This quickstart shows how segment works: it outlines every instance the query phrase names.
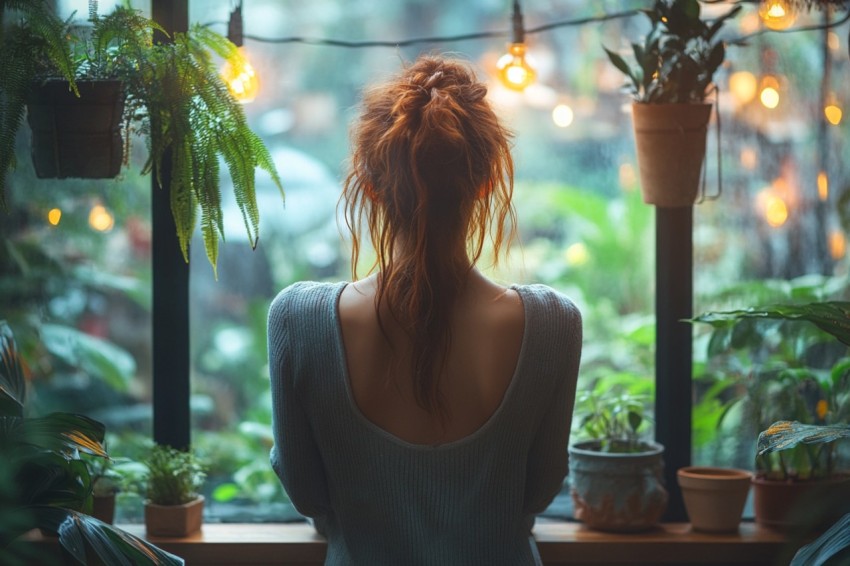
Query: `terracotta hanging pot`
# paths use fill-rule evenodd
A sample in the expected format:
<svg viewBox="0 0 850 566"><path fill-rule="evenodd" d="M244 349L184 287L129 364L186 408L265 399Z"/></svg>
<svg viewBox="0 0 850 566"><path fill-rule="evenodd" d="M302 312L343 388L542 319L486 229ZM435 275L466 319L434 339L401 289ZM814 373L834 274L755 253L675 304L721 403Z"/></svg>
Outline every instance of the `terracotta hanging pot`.
<svg viewBox="0 0 850 566"><path fill-rule="evenodd" d="M123 158L123 139L121 133L124 99L123 82L114 80L90 81L78 81L79 98L71 90L67 81L51 80L33 86L27 106L27 120L32 132L32 142L31 155L36 174L40 178L112 178L119 174Z"/></svg>
<svg viewBox="0 0 850 566"><path fill-rule="evenodd" d="M712 467L685 467L677 470L677 478L692 527L695 531L712 532L733 532L738 530L753 475L748 471L735 469Z"/></svg>
<svg viewBox="0 0 850 566"><path fill-rule="evenodd" d="M705 159L707 128L712 108L711 104L660 104L632 103L633 123L642 193L644 202L663 207L681 207L694 205L698 195L702 170Z"/></svg>

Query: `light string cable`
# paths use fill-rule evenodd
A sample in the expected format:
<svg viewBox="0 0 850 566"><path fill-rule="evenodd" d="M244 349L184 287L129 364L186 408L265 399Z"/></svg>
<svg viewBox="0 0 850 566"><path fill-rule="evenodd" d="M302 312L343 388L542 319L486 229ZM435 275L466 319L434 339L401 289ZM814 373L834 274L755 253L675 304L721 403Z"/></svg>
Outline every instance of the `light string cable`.
<svg viewBox="0 0 850 566"><path fill-rule="evenodd" d="M396 40L349 40L303 36L268 37L249 34L243 34L242 38L263 43L284 44L292 43L349 48L404 47L421 44L434 44L494 38L512 37L513 29L503 29L442 36L429 36ZM565 27L577 26L633 17L642 13L640 9L634 9L580 18L560 20L524 29L526 36ZM764 28L749 34L729 39L725 42L730 45L746 45L747 41L757 36L768 33L788 33L821 30L839 26L850 20L850 9L846 14L840 18L825 23L802 26L797 26L782 30ZM739 0L732 2L725 0L701 0L707 4L756 4L759 0ZM217 21L204 24L206 26L227 25L228 22Z"/></svg>
<svg viewBox="0 0 850 566"><path fill-rule="evenodd" d="M250 34L243 34L243 38L259 42L279 44L296 43L314 45L322 45L348 48L397 47L404 47L421 44L428 44L456 42L492 38L511 37L513 29L475 32L466 34L442 36L430 36L397 40L374 40L354 41L329 38L319 38L300 36L290 36L277 38L258 36ZM629 10L613 13L567 20L560 20L522 30L527 35L539 33L559 28L632 17L639 14L641 10ZM208 22L205 26L220 25L226 25L228 22Z"/></svg>

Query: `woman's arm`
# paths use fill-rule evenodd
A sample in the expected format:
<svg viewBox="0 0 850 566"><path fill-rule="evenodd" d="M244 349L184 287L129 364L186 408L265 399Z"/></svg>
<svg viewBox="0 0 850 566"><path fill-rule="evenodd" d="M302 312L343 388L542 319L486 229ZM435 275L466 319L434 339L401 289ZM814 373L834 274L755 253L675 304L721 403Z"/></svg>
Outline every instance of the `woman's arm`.
<svg viewBox="0 0 850 566"><path fill-rule="evenodd" d="M313 519L319 532L323 532L324 521L330 508L327 484L322 458L313 436L309 419L299 400L295 384L294 358L296 353L291 342L291 328L299 323L297 312L292 312L291 307L297 289L289 287L278 295L270 307L268 325L268 338L272 401L272 424L274 443L270 456L271 464L295 508L302 514Z"/></svg>

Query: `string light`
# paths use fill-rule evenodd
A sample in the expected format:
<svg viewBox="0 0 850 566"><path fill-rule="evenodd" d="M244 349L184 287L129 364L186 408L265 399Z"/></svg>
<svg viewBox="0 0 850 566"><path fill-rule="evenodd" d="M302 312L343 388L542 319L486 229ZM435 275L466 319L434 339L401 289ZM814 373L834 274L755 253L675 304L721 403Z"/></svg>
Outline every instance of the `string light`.
<svg viewBox="0 0 850 566"><path fill-rule="evenodd" d="M48 221L51 225L56 226L61 222L62 211L58 208L53 208L48 211L47 217Z"/></svg>
<svg viewBox="0 0 850 566"><path fill-rule="evenodd" d="M761 85L761 89L759 94L759 98L762 105L769 109L774 109L778 106L780 101L779 86L779 81L772 75L767 75L762 78Z"/></svg>
<svg viewBox="0 0 850 566"><path fill-rule="evenodd" d="M99 204L92 207L88 219L89 225L95 230L101 232L106 232L111 230L114 225L114 216L102 205Z"/></svg>
<svg viewBox="0 0 850 566"><path fill-rule="evenodd" d="M824 116L829 123L836 126L840 124L843 116L843 112L835 97L834 93L829 98L824 108Z"/></svg>
<svg viewBox="0 0 850 566"><path fill-rule="evenodd" d="M731 74L729 78L729 87L731 92L740 105L745 105L754 99L757 93L758 88L757 79L751 72L745 71L739 71Z"/></svg>
<svg viewBox="0 0 850 566"><path fill-rule="evenodd" d="M779 196L770 192L769 189L760 195L761 202L764 212L765 219L770 227L776 228L781 227L787 221L788 215L788 208L786 202Z"/></svg>
<svg viewBox="0 0 850 566"><path fill-rule="evenodd" d="M225 62L220 73L222 78L227 85L232 95L241 103L248 103L254 100L259 90L259 78L248 58L244 45L242 6L241 0L231 13L228 25L228 38L238 49L238 56L232 57Z"/></svg>
<svg viewBox="0 0 850 566"><path fill-rule="evenodd" d="M498 60L497 67L500 80L507 88L518 91L522 91L536 80L536 72L528 60L527 48L524 42L524 34L523 19L518 0L514 0L512 20L513 28L512 42L508 46L508 52Z"/></svg>
<svg viewBox="0 0 850 566"><path fill-rule="evenodd" d="M759 8L759 15L767 28L774 30L784 30L792 26L796 20L796 13L786 0L761 0Z"/></svg>
<svg viewBox="0 0 850 566"><path fill-rule="evenodd" d="M829 245L831 257L835 260L840 260L845 256L847 247L845 234L840 229L833 229L829 236Z"/></svg>
<svg viewBox="0 0 850 566"><path fill-rule="evenodd" d="M574 113L571 107L565 103L560 103L553 108L552 115L553 121L558 127L565 128L571 125L574 119Z"/></svg>
<svg viewBox="0 0 850 566"><path fill-rule="evenodd" d="M829 186L827 173L824 171L820 171L817 176L817 180L818 196L821 201L827 201L829 194Z"/></svg>

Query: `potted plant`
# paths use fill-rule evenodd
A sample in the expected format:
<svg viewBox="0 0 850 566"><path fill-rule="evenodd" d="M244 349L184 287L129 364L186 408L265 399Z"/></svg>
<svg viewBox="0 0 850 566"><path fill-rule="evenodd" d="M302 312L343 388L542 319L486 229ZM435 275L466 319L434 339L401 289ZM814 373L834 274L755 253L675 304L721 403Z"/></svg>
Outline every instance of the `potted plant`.
<svg viewBox="0 0 850 566"><path fill-rule="evenodd" d="M850 424L818 425L805 424L795 421L779 421L760 433L758 440L757 466L759 473L755 481L755 496L756 520L766 526L783 529L820 528L831 524L843 515L850 512L850 472L835 470L835 440L850 438ZM777 470L783 475L782 480L776 477ZM807 476L805 480L799 478L801 471Z"/></svg>
<svg viewBox="0 0 850 566"><path fill-rule="evenodd" d="M108 458L103 443L105 429L101 423L82 415L58 412L38 417L25 416L24 406L26 395L25 366L19 355L12 332L4 321L0 321L0 470L4 478L0 490L0 563L30 563L28 550L19 540L22 535L37 528L46 533L58 535L58 543L67 554L79 563L86 564L88 560L99 560L105 564L129 563L151 565L183 565L183 560L149 543L82 512L91 502L92 478L87 465L79 456L84 453L99 458Z"/></svg>
<svg viewBox="0 0 850 566"><path fill-rule="evenodd" d="M740 4L711 22L701 19L701 9L698 0L655 0L652 8L643 11L652 26L642 43L631 44L636 64L630 64L620 55L605 48L610 61L627 76L626 89L633 95L632 114L643 198L646 203L667 207L691 206L696 201L705 153L707 127L712 106L705 101L712 90L714 74L725 58L725 46L716 37L724 22L738 13Z"/></svg>
<svg viewBox="0 0 850 566"><path fill-rule="evenodd" d="M698 531L723 533L736 531L739 526L753 476L750 471L718 467L689 466L677 469L677 480L681 489L687 513L693 529Z"/></svg>
<svg viewBox="0 0 850 566"><path fill-rule="evenodd" d="M588 391L577 398L576 415L579 419L576 433L585 439L570 445L570 487L575 517L594 529L620 532L645 530L655 526L666 509L668 495L663 485L663 445L644 439L649 427L647 398L614 390L603 396Z"/></svg>
<svg viewBox="0 0 850 566"><path fill-rule="evenodd" d="M89 469L92 481L92 515L106 523L112 524L114 520L117 494L124 490L126 482L125 478L124 467L133 462L126 458L109 457L105 458L84 457Z"/></svg>
<svg viewBox="0 0 850 566"><path fill-rule="evenodd" d="M144 479L146 487L145 516L146 531L149 535L178 537L187 535L199 530L202 523L204 498L199 492L206 475L204 467L191 451L181 451L168 446L154 445L146 461L147 469Z"/></svg>
<svg viewBox="0 0 850 566"><path fill-rule="evenodd" d="M755 419L761 428L753 485L756 522L767 526L784 529L811 526L815 515L809 510L795 509L795 501L808 503L821 497L821 503L828 503L827 490L848 489L847 475L839 470L832 445L816 446L811 439L780 444L762 445L769 438L795 439L783 433L806 433L819 427L845 426L850 416L850 358L846 357L846 346L850 346L850 301L817 301L803 304L783 304L736 310L704 313L693 320L712 324L716 329L711 341L721 343L728 339L744 344L769 341L767 333L759 332L757 326L773 320L786 330L778 344L782 349L790 351L792 360L785 362L769 362L770 367L765 372L755 367L749 371L760 376L763 372L768 378L748 392L750 411L758 414ZM821 353L836 343L819 338L825 334L838 339L845 354L830 367L813 367L815 353ZM786 431L762 421L777 412L786 414L795 420L795 424ZM796 321L808 321L819 329L800 327ZM819 521L824 524L835 518L830 516Z"/></svg>
<svg viewBox="0 0 850 566"><path fill-rule="evenodd" d="M249 129L243 110L220 77L214 55L238 64L243 56L229 40L202 26L195 26L189 33L174 33L169 43L153 42L153 32L162 27L134 10L120 7L103 17L97 15L97 2L90 0L89 28L85 33L56 18L47 0L6 0L4 10L16 10L20 18L0 35L0 71L7 80L6 95L0 101L0 208L6 209L4 196L7 174L15 166L14 141L28 104L35 151L45 139L51 155L43 159L34 153L34 163L41 175L76 176L80 165L96 164L99 176L117 174L115 158L126 156L130 131L145 132L150 156L142 171L151 172L162 190L168 191L181 249L188 262L188 244L198 221L210 263L216 265L219 239L223 232L219 171L219 157L226 163L251 244L255 246L258 238L259 215L255 194L255 169L265 169L283 193L277 170L263 141ZM104 120L82 115L71 105L94 106L94 89L106 88ZM104 144L94 158L82 157L79 152L93 135ZM59 134L55 126L83 126L89 130L78 134ZM160 182L164 164L170 166L170 186L162 187ZM97 121L106 123L97 135L90 131ZM60 157L57 152L62 146L70 150L70 157Z"/></svg>

